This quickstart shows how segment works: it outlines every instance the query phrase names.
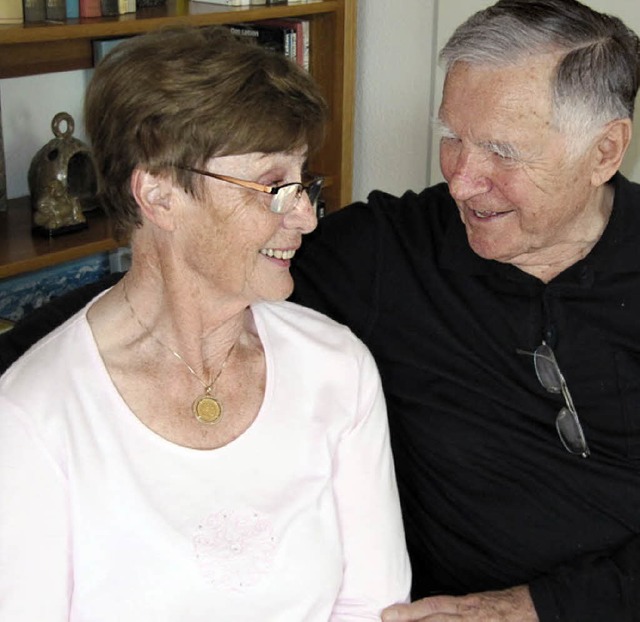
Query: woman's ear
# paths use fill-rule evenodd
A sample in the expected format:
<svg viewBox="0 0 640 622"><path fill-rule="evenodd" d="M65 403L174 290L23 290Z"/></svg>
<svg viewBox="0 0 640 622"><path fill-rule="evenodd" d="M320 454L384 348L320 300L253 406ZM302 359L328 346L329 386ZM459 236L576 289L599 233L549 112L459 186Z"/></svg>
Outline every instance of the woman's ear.
<svg viewBox="0 0 640 622"><path fill-rule="evenodd" d="M162 229L170 231L174 230L176 226L175 218L176 212L173 202L173 182L169 176L153 174L140 168L135 168L131 177L131 191L133 196L140 208L143 217Z"/></svg>
<svg viewBox="0 0 640 622"><path fill-rule="evenodd" d="M592 172L592 185L599 186L607 182L618 171L631 140L632 130L630 119L617 119L607 123L595 145L595 157L594 168Z"/></svg>

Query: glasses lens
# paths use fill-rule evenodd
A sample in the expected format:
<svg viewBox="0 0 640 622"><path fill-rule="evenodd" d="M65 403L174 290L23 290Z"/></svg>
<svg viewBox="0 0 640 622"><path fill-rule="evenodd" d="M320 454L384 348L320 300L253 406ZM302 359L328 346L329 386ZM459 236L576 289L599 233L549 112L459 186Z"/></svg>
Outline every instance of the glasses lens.
<svg viewBox="0 0 640 622"><path fill-rule="evenodd" d="M556 422L556 426L560 439L565 447L570 453L582 455L584 457L589 456L590 452L580 423L577 414L564 406L557 415Z"/></svg>
<svg viewBox="0 0 640 622"><path fill-rule="evenodd" d="M558 366L552 350L545 343L538 347L534 353L534 361L536 373L541 384L547 391L555 393L561 393L563 382L563 378Z"/></svg>
<svg viewBox="0 0 640 622"><path fill-rule="evenodd" d="M315 209L317 205L321 192L323 184L323 179L316 179L309 184L307 191L311 205Z"/></svg>
<svg viewBox="0 0 640 622"><path fill-rule="evenodd" d="M295 206L302 190L302 184L290 184L279 188L278 192L273 197L272 202L270 207L271 211L280 214L287 213L292 210Z"/></svg>

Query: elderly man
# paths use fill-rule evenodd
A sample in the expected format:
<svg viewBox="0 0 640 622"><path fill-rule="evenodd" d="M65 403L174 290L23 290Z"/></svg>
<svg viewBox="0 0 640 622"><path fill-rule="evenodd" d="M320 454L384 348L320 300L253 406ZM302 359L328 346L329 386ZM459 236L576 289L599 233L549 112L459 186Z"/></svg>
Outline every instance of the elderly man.
<svg viewBox="0 0 640 622"><path fill-rule="evenodd" d="M600 14L573 0L501 0L460 26L441 53L447 73L438 121L442 134L440 160L446 183L398 198L374 191L366 204L356 204L324 219L317 233L306 240L295 264L296 300L320 310L351 327L371 349L380 368L388 404L395 458L414 577L413 604L388 608L383 620L537 621L612 622L640 620L640 188L617 173L631 137L631 119L640 74L639 39L616 18Z"/></svg>

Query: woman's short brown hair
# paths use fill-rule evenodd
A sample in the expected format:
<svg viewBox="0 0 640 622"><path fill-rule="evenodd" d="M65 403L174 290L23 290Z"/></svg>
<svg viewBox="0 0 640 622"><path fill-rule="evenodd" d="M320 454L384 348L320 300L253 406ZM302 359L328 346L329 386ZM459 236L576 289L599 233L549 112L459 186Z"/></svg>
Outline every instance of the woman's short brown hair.
<svg viewBox="0 0 640 622"><path fill-rule="evenodd" d="M119 45L98 64L85 98L85 124L98 169L101 201L113 216L118 233L127 233L142 220L129 188L131 173L137 165L153 173L169 172L190 192L197 192L190 173L173 169L177 165L201 166L212 157L255 152L288 152L303 146L312 150L321 144L327 113L326 104L318 87L308 73L283 55L237 39L226 27L184 27L163 29L135 37Z"/></svg>

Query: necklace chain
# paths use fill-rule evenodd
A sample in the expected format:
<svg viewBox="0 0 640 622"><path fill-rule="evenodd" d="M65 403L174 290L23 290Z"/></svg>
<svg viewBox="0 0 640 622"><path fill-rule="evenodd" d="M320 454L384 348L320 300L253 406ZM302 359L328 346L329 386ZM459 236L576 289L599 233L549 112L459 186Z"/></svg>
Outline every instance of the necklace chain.
<svg viewBox="0 0 640 622"><path fill-rule="evenodd" d="M220 403L215 398L211 397L212 390L225 368L238 340L234 341L229 349L221 366L215 377L207 383L200 378L200 377L181 355L154 335L142 322L138 316L128 296L126 277L122 281L124 298L128 305L133 317L144 332L160 345L165 348L187 367L189 371L202 385L204 389L205 395L196 398L192 406L194 414L198 420L204 423L216 423L222 415L222 409Z"/></svg>

